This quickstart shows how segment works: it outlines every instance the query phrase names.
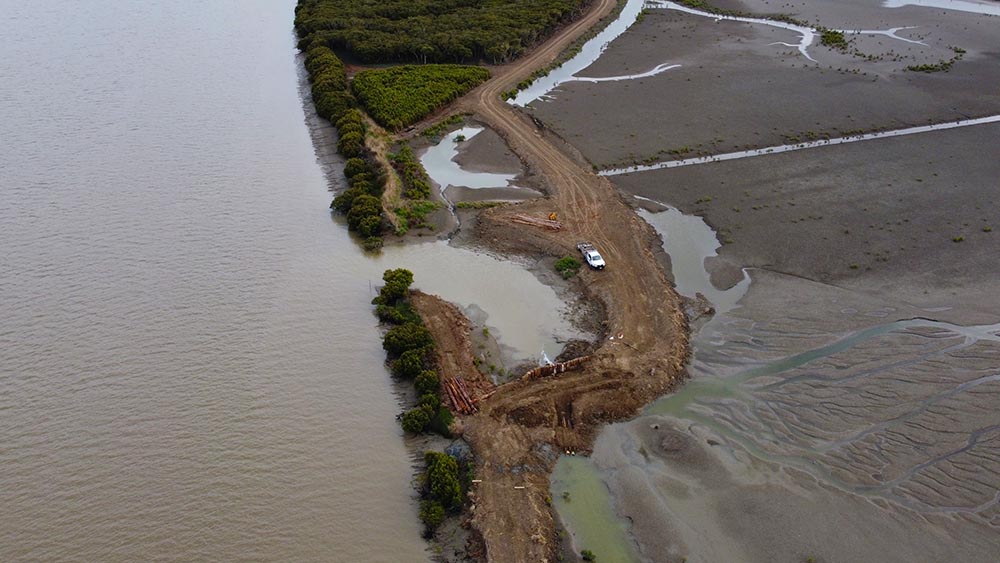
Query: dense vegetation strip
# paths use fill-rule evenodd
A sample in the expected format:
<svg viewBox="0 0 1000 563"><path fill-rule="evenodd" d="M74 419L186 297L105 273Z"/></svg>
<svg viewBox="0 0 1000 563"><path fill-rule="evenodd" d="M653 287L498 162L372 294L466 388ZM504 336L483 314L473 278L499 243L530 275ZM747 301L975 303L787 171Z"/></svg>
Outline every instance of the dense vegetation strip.
<svg viewBox="0 0 1000 563"><path fill-rule="evenodd" d="M406 269L385 270L383 277L384 284L379 293L373 300L379 320L390 326L383 338L383 347L387 353L389 363L392 373L396 376L413 382L418 399L417 405L404 413L401 418L402 426L405 431L415 433L430 431L449 437L453 416L441 401L439 376L434 369L433 353L435 346L433 337L410 302L409 297L414 274Z"/></svg>
<svg viewBox="0 0 1000 563"><path fill-rule="evenodd" d="M452 414L441 402L439 378L432 365L432 354L435 344L433 338L410 302L410 287L413 281L413 273L405 269L385 270L383 277L384 284L373 301L376 306L375 313L382 322L390 326L383 339L383 346L387 353L392 373L396 376L413 381L419 403L401 416L403 430L413 433L432 431L447 437L451 436L449 428L453 422ZM448 515L460 512L470 483L473 469L469 455L454 457L446 453L428 451L424 457L426 468L417 480L421 498L420 517L425 526L425 533L429 538Z"/></svg>
<svg viewBox="0 0 1000 563"><path fill-rule="evenodd" d="M338 151L347 159L344 172L350 187L334 199L330 206L347 216L349 229L358 233L363 238L365 249L376 250L382 246L382 234L385 222L380 199L386 181L385 172L368 149L366 141L367 131L363 115L353 107L357 105L349 89L343 62L328 47L318 46L306 52L305 65L311 81L311 91L317 114L335 124L339 134Z"/></svg>
<svg viewBox="0 0 1000 563"><path fill-rule="evenodd" d="M347 158L344 171L349 187L333 200L330 207L346 215L349 229L358 233L364 240L364 247L369 250L376 250L382 246L381 234L385 224L381 201L381 195L386 182L385 173L365 146L366 129L362 115L357 109L350 109L335 123L340 135L338 142L338 151Z"/></svg>
<svg viewBox="0 0 1000 563"><path fill-rule="evenodd" d="M443 65L402 66L359 72L352 82L352 91L374 120L385 127L397 131L418 121L440 107L454 100L472 88L488 79L490 75L488 70L479 66Z"/></svg>
<svg viewBox="0 0 1000 563"><path fill-rule="evenodd" d="M300 48L304 50L320 45L346 51L366 63L408 61L423 63L486 60L496 63L511 61L559 25L577 16L589 0L300 0L296 10L295 27L301 39Z"/></svg>

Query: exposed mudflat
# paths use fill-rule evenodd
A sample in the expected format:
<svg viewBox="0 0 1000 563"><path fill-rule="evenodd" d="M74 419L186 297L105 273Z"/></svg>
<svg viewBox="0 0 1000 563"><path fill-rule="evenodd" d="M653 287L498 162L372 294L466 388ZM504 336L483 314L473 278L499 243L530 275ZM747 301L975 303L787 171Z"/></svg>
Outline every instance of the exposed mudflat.
<svg viewBox="0 0 1000 563"><path fill-rule="evenodd" d="M1000 302L995 292L1000 271L1000 183L1000 161L983 157L982 148L993 145L1000 136L1000 125L988 125L710 164L617 176L614 183L628 192L672 203L684 212L702 215L723 234L722 259L741 265L760 267L892 296L928 308L947 306L955 308L950 314L938 313L936 317L985 322L1000 315Z"/></svg>
<svg viewBox="0 0 1000 563"><path fill-rule="evenodd" d="M810 11L798 5L761 5L759 13L783 12L833 28L875 30L912 26L917 28L897 31L899 37L927 44L919 45L881 35L846 35L851 48L877 59L868 60L814 43L808 51L816 62L806 59L797 49L773 43L797 43L798 33L764 25L725 21L656 8L609 46L602 58L579 74L591 78L643 73L661 64L682 65L657 75L638 79L592 83L577 81L563 84L552 93L552 100L532 103L529 110L601 168L708 153L720 153L856 132L898 128L996 113L1000 103L1000 48L996 42L1000 20L983 15L918 8L885 9L871 3L852 3L848 9L835 2L809 2L823 8ZM956 55L953 46L967 51L947 72L927 73L905 71L906 66L947 60ZM732 3L734 8L748 11L755 8Z"/></svg>
<svg viewBox="0 0 1000 563"><path fill-rule="evenodd" d="M918 314L913 308L796 278L754 271L755 280L741 310L714 321L697 337L693 379L678 392L651 405L641 418L607 428L596 442L592 463L611 492L618 516L631 522L621 542L632 547L637 559L656 561L786 561L889 561L978 560L1000 549L997 496L1000 485L1000 423L995 412L1000 400L1000 327L966 328L925 321L894 323L890 319Z"/></svg>

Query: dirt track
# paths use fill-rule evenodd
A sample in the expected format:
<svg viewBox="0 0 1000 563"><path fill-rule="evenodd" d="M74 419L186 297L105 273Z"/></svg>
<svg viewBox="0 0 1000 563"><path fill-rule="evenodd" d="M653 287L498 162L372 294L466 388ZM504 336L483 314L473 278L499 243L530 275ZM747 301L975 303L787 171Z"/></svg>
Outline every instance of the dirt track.
<svg viewBox="0 0 1000 563"><path fill-rule="evenodd" d="M463 419L465 434L477 454L479 483L474 490L473 523L485 540L489 560L501 562L552 561L557 544L549 494L549 473L561 450L587 450L599 425L634 415L637 410L679 381L688 352L688 332L680 301L650 249L658 247L655 232L624 202L610 182L592 173L536 128L530 118L501 99L500 94L559 55L563 49L614 8L615 0L597 0L584 15L520 61L496 70L492 79L458 102L458 109L471 112L501 135L532 172L542 178L550 197L528 203L483 212L476 231L483 243L502 250L559 256L575 254L575 243L585 239L597 245L610 264L605 271L580 273L587 294L603 301L607 312L607 334L617 338L600 342L593 361L582 370L546 379L509 383L481 403L480 413ZM565 228L557 233L511 223L512 213L528 213L543 217L554 211Z"/></svg>

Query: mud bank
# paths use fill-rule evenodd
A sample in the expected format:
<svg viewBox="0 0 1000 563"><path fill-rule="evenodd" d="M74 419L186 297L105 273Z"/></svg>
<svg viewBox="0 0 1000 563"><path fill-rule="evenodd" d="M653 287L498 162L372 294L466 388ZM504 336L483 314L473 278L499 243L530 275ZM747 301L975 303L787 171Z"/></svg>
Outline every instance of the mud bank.
<svg viewBox="0 0 1000 563"><path fill-rule="evenodd" d="M980 560L999 550L996 495L1000 487L1000 422L993 407L1000 401L1000 376L995 371L1000 354L1000 326L959 326L927 320L895 321L927 313L914 307L779 274L754 272L755 282L738 310L714 320L696 337L691 379L680 391L655 402L635 421L609 426L598 438L591 461L573 471L585 477L562 482L554 478L554 491L569 491L570 503L587 502L595 477L610 493L600 510L616 512L610 521L589 515L574 540L578 546L595 545L586 528L622 530L609 538L611 550L630 552L629 559L644 561L764 561L783 560L850 561Z"/></svg>

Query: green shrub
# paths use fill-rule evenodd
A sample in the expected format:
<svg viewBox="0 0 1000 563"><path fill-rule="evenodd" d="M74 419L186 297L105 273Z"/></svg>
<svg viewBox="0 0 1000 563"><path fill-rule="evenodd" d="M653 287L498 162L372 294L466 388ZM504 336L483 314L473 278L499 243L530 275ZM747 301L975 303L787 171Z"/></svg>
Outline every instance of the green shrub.
<svg viewBox="0 0 1000 563"><path fill-rule="evenodd" d="M428 348L433 346L433 339L428 329L420 324L409 322L404 324L392 327L386 334L383 340L383 348L391 355L397 357L409 350Z"/></svg>
<svg viewBox="0 0 1000 563"><path fill-rule="evenodd" d="M596 561L596 556L592 551L588 549L581 550L581 558L585 561L592 562Z"/></svg>
<svg viewBox="0 0 1000 563"><path fill-rule="evenodd" d="M368 163L365 159L356 157L346 160L344 168L344 173L346 177L351 178L367 172L369 168Z"/></svg>
<svg viewBox="0 0 1000 563"><path fill-rule="evenodd" d="M425 461L427 465L426 478L426 485L429 497L439 502L448 511L454 511L460 508L462 503L462 494L458 474L458 465L456 460L447 454L436 452L426 452Z"/></svg>
<svg viewBox="0 0 1000 563"><path fill-rule="evenodd" d="M401 424L404 431L412 433L421 433L425 430L429 423L432 415L425 409L418 407L404 413L401 420Z"/></svg>
<svg viewBox="0 0 1000 563"><path fill-rule="evenodd" d="M824 27L819 27L821 44L839 50L846 50L848 46L848 43L843 32L841 31L829 29Z"/></svg>
<svg viewBox="0 0 1000 563"><path fill-rule="evenodd" d="M366 70L357 74L351 84L352 91L373 119L389 129L399 130L418 121L438 108L454 100L472 88L489 78L489 70L480 67L457 65L408 65L379 69Z"/></svg>
<svg viewBox="0 0 1000 563"><path fill-rule="evenodd" d="M418 402L418 406L426 409L430 412L436 413L441 404L440 397L435 393L428 393L421 396Z"/></svg>
<svg viewBox="0 0 1000 563"><path fill-rule="evenodd" d="M385 270L382 277L384 284L380 289L379 294L372 303L392 305L409 296L409 289L414 280L413 273L406 269L398 268Z"/></svg>
<svg viewBox="0 0 1000 563"><path fill-rule="evenodd" d="M420 518L425 527L425 534L429 536L438 528L445 518L445 511L440 502L431 500L426 500L421 502L420 514Z"/></svg>
<svg viewBox="0 0 1000 563"><path fill-rule="evenodd" d="M454 419L452 413L443 404L437 408L436 414L431 419L427 427L427 429L445 437L451 437L450 428Z"/></svg>
<svg viewBox="0 0 1000 563"><path fill-rule="evenodd" d="M582 265L580 261L571 256L567 256L560 259L555 262L554 266L557 272L559 272L564 279L568 279L574 276Z"/></svg>
<svg viewBox="0 0 1000 563"><path fill-rule="evenodd" d="M351 132L341 136L338 141L338 151L347 158L358 157L364 154L365 144L364 138L361 133Z"/></svg>
<svg viewBox="0 0 1000 563"><path fill-rule="evenodd" d="M415 378L414 385L418 395L423 395L429 393L439 394L440 390L440 381L436 373L431 370L424 370Z"/></svg>
<svg viewBox="0 0 1000 563"><path fill-rule="evenodd" d="M395 375L409 379L414 379L424 371L425 367L426 348L418 348L403 352L397 360L393 361L392 366L392 371Z"/></svg>

